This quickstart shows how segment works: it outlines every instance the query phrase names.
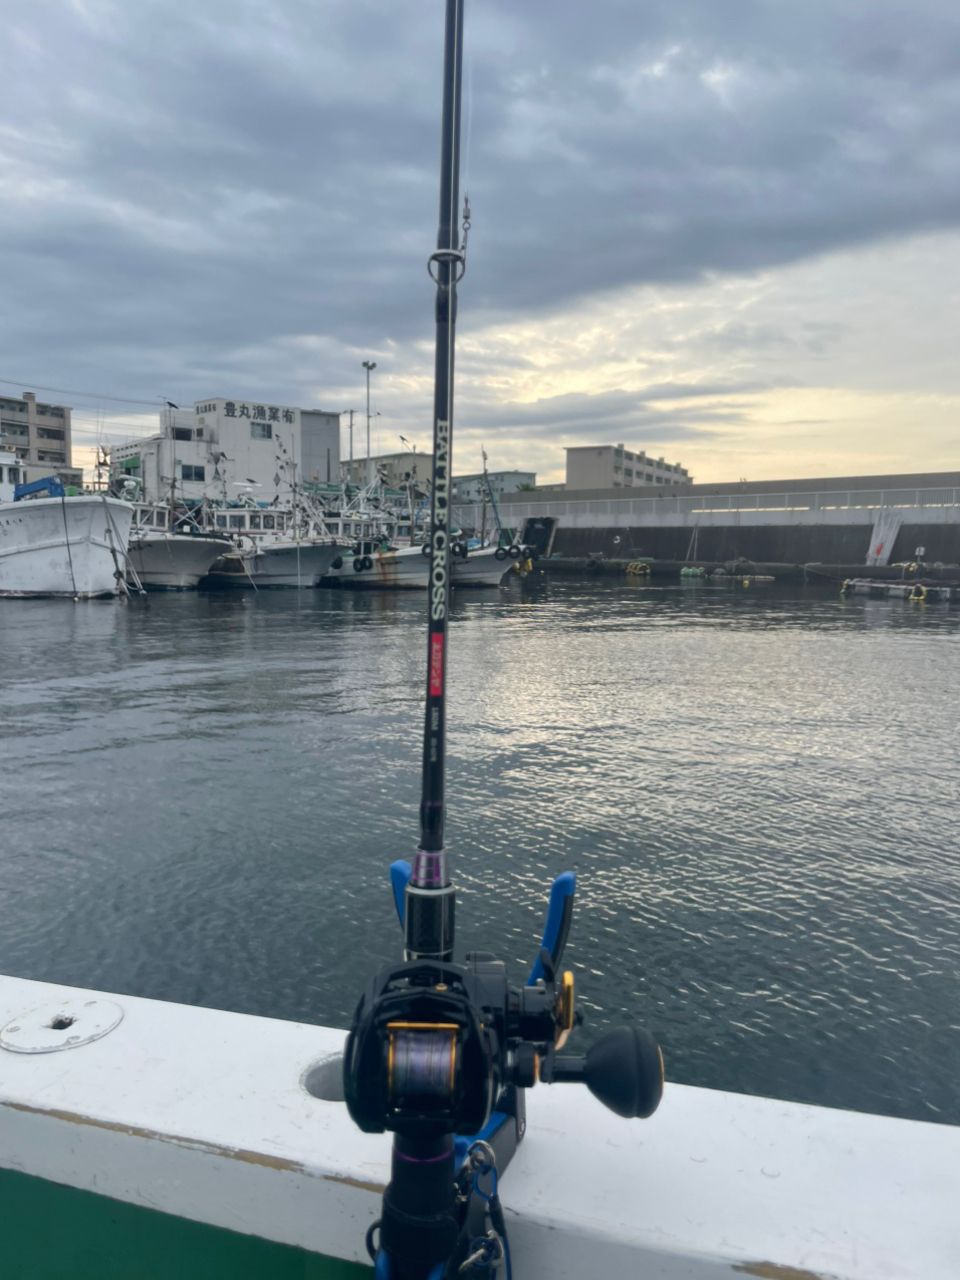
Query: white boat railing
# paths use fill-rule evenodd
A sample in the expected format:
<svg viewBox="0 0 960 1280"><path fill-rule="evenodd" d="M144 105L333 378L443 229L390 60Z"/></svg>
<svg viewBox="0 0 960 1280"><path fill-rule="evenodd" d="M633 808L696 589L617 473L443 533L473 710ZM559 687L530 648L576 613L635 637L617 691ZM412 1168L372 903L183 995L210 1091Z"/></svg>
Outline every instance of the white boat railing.
<svg viewBox="0 0 960 1280"><path fill-rule="evenodd" d="M499 1188L510 1228L515 1275L526 1280L633 1280L637 1277L830 1277L834 1280L954 1280L957 1274L956 1171L960 1164L960 1129L668 1084L662 1106L648 1122L621 1120L580 1088L540 1085L528 1092L529 1131ZM359 1133L338 1096L344 1033L333 1029L0 977L0 1027L16 1038L17 1053L0 1044L0 1168L31 1176L23 1194L43 1195L39 1179L330 1257L365 1262L364 1231L378 1216L390 1166L390 1137ZM61 1233L62 1275L71 1274L70 1232Z"/></svg>

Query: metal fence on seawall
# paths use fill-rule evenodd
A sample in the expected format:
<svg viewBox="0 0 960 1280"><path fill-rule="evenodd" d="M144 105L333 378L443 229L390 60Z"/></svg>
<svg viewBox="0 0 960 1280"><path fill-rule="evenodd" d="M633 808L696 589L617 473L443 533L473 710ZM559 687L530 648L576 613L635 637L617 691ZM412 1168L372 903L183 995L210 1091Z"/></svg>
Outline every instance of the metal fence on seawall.
<svg viewBox="0 0 960 1280"><path fill-rule="evenodd" d="M960 488L905 488L767 493L738 493L734 491L716 494L674 495L665 492L649 497L632 496L565 500L560 495L537 501L513 501L513 494L501 498L501 516L505 526L518 527L527 517L615 517L614 524L629 518L677 516L683 518L717 512L774 512L793 513L848 510L855 511L886 509L911 510L930 508L955 510L960 520ZM466 528L479 528L483 515L480 502L454 506L453 513L455 522ZM486 510L487 528L493 523L489 505Z"/></svg>

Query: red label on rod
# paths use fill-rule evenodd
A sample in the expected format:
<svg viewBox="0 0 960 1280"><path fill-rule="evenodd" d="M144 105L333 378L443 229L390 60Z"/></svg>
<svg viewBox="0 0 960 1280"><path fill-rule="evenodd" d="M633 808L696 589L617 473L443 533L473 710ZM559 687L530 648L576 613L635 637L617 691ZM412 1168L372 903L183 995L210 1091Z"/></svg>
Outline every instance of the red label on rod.
<svg viewBox="0 0 960 1280"><path fill-rule="evenodd" d="M429 696L438 696L443 694L444 688L444 674L443 667L444 651L444 638L442 633L431 634L430 643L429 684Z"/></svg>

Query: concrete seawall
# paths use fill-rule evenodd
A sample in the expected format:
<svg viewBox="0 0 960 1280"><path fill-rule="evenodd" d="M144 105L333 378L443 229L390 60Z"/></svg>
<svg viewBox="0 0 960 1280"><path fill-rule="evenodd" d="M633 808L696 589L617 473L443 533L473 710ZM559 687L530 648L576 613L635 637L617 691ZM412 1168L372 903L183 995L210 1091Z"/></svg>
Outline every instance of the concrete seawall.
<svg viewBox="0 0 960 1280"><path fill-rule="evenodd" d="M881 563L909 562L921 557L925 563L960 564L960 486L772 491L757 485L741 490L645 494L616 491L576 494L531 493L510 495L499 506L503 525L519 533L529 522L542 532L549 525L549 554L571 557L652 558L665 561L722 562L743 558L756 562L800 565L810 563L865 565L869 557ZM453 518L465 528L479 528L483 515L478 504L454 507ZM492 524L487 510L486 528Z"/></svg>
<svg viewBox="0 0 960 1280"><path fill-rule="evenodd" d="M807 563L865 565L873 527L873 523L793 523L702 525L695 532L686 525L578 528L566 528L561 524L556 533L553 550L556 555L582 558L601 555L623 559L651 557L657 560L725 562L741 558L760 563L801 565ZM891 563L914 560L917 547L925 547L923 558L928 563L960 564L960 524L927 524L913 523L900 526L889 558Z"/></svg>

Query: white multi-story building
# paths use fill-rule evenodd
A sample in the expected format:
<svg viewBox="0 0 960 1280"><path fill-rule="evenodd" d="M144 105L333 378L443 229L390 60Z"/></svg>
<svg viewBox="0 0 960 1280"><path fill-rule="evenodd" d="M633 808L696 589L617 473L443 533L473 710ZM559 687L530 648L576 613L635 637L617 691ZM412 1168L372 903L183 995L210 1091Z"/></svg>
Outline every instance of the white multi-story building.
<svg viewBox="0 0 960 1280"><path fill-rule="evenodd" d="M615 445L567 447L566 452L566 490L579 490L658 485L678 485L691 483L690 474L678 463L668 463L661 457L656 459L649 457L644 450L630 451L621 443Z"/></svg>
<svg viewBox="0 0 960 1280"><path fill-rule="evenodd" d="M111 456L111 477L131 476L140 480L147 501L161 500L173 494L180 499L198 499L205 496L234 499L242 489L268 501L291 483L336 483L339 475L339 414L233 399L213 398L196 402L193 411L170 408L161 413L161 432L114 447Z"/></svg>
<svg viewBox="0 0 960 1280"><path fill-rule="evenodd" d="M499 499L503 495L536 486L536 474L517 470L489 472L486 478L489 484L489 491L485 485L483 472L453 477L453 498L460 502L482 501L492 491L495 498Z"/></svg>

